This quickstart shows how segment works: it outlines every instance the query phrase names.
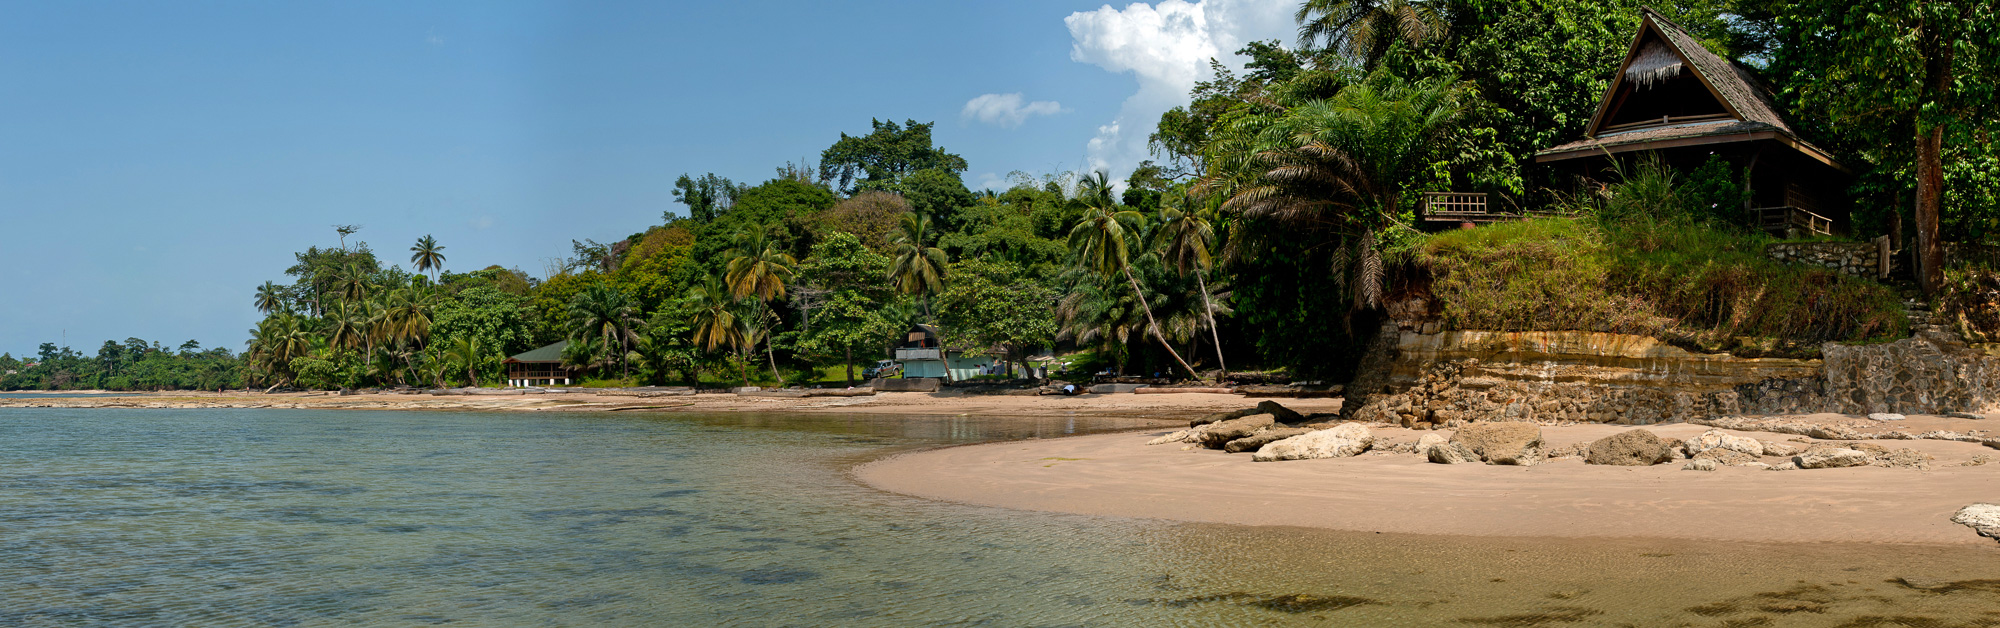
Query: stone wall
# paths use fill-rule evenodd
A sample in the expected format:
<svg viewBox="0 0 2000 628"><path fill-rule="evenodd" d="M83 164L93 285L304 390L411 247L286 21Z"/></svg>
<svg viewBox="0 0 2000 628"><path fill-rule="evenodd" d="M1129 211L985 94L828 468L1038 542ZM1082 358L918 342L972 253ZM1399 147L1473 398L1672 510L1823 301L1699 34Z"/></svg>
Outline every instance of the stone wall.
<svg viewBox="0 0 2000 628"><path fill-rule="evenodd" d="M1352 418L1423 427L1496 420L1572 421L1644 425L1740 415L1891 412L1917 414L2000 411L2000 359L1971 348L1950 333L1924 332L1903 341L1872 345L1824 344L1825 360L1748 359L1719 354L1690 353L1646 337L1576 332L1419 334L1405 331L1397 344L1389 392L1357 399Z"/></svg>
<svg viewBox="0 0 2000 628"><path fill-rule="evenodd" d="M1767 256L1782 263L1818 266L1834 270L1850 276L1873 279L1880 276L1882 262L1878 245L1872 242L1793 242L1768 244L1765 250ZM1892 256L1890 262L1894 271L1895 261Z"/></svg>

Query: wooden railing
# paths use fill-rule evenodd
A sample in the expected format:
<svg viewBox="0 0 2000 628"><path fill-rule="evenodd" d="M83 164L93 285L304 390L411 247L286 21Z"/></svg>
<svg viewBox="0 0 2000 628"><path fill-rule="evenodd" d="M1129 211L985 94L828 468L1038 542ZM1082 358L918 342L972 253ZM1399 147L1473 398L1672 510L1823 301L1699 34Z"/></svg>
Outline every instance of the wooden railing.
<svg viewBox="0 0 2000 628"><path fill-rule="evenodd" d="M1779 236L1784 236L1796 228L1801 234L1827 236L1832 235L1830 219L1803 208L1792 206L1758 208L1750 210L1756 221L1757 228Z"/></svg>

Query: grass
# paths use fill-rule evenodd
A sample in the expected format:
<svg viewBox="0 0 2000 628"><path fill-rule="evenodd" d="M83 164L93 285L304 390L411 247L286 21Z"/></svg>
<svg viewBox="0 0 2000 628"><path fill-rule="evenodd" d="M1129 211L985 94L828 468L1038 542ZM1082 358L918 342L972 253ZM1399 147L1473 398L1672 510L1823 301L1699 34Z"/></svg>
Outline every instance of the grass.
<svg viewBox="0 0 2000 628"><path fill-rule="evenodd" d="M1540 219L1434 234L1408 252L1408 260L1421 277L1412 283L1434 299L1432 310L1447 328L1516 331L1578 330L1650 335L1703 350L1765 355L1815 355L1824 341L1869 342L1906 337L1908 323L1895 292L1887 286L1816 267L1788 266L1768 259L1762 252L1770 237L1686 219L1628 215L1616 220L1597 217Z"/></svg>

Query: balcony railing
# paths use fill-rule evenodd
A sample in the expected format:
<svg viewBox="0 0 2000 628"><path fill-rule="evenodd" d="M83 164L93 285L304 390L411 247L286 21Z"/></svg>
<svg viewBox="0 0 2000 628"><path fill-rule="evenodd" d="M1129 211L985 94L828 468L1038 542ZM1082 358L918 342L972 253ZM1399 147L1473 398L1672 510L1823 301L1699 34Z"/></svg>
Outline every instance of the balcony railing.
<svg viewBox="0 0 2000 628"><path fill-rule="evenodd" d="M1795 230L1802 235L1832 236L1830 219L1801 207L1791 206L1778 206L1752 209L1751 214L1755 218L1757 228L1780 237L1786 237Z"/></svg>

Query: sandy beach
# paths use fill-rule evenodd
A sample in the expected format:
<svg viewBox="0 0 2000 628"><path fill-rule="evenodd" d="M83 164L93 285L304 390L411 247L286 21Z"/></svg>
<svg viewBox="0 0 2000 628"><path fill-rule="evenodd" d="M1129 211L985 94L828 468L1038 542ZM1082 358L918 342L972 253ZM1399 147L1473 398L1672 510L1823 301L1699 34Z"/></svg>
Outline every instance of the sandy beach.
<svg viewBox="0 0 2000 628"><path fill-rule="evenodd" d="M1473 536L1684 539L1792 543L1847 542L1991 545L1995 542L1949 520L1954 512L1970 503L2000 501L2000 464L1960 465L2000 453L1976 443L1933 440L1866 440L1891 449L1910 448L1935 457L1928 470L1874 467L1772 471L1751 467L1726 467L1710 472L1681 470L1680 462L1644 467L1594 466L1577 459L1554 460L1530 467L1432 464L1416 454L1365 453L1357 457L1258 463L1247 454L1144 444L1164 430L957 447L904 454L863 465L853 472L860 480L884 490L931 499L1016 509L1264 526L1300 526L1351 531ZM1543 426L1549 448L1598 439L1633 427L1613 425ZM1925 429L1978 430L1985 421L1912 416ZM1416 440L1422 432L1377 426L1377 448ZM1686 438L1710 429L1697 424L1647 426L1664 438ZM1815 439L1766 432L1727 431L1732 434L1805 446Z"/></svg>

